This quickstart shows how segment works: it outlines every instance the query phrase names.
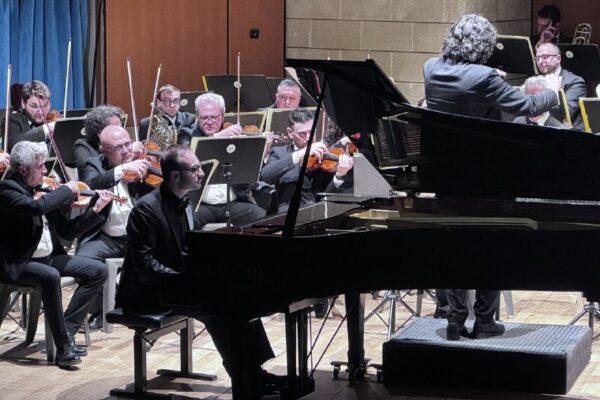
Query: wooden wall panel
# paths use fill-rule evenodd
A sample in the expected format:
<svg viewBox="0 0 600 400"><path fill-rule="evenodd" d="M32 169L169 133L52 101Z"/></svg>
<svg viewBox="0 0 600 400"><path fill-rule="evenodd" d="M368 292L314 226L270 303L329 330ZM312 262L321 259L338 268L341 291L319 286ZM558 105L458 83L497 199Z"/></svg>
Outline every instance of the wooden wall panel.
<svg viewBox="0 0 600 400"><path fill-rule="evenodd" d="M241 74L263 74L267 76L283 76L284 48L284 1L278 0L229 0L229 73L235 75L237 67L237 52L241 52ZM250 29L260 29L259 39L250 39Z"/></svg>
<svg viewBox="0 0 600 400"><path fill-rule="evenodd" d="M151 101L158 64L162 63L162 71L159 84L173 83L183 91L192 90L201 90L202 85L201 78L202 74L227 74L227 2L219 0L106 0L106 102L122 107L131 115L127 78L126 57L130 57L132 61L134 90L138 120L149 114Z"/></svg>

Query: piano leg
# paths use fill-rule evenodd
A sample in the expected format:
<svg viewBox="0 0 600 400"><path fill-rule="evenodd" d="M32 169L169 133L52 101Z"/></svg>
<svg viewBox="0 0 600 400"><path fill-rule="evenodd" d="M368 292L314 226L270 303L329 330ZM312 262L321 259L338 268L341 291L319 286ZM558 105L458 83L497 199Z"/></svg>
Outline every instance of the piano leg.
<svg viewBox="0 0 600 400"><path fill-rule="evenodd" d="M295 399L314 391L314 380L309 376L308 357L308 350L309 346L308 339L308 315L309 309L302 310L285 314L286 330L286 344L287 368L289 391L285 397L287 399Z"/></svg>
<svg viewBox="0 0 600 400"><path fill-rule="evenodd" d="M364 351L364 320L365 298L365 294L347 293L345 296L345 303L347 320L348 342L348 366L349 380L360 379L364 377L367 368Z"/></svg>

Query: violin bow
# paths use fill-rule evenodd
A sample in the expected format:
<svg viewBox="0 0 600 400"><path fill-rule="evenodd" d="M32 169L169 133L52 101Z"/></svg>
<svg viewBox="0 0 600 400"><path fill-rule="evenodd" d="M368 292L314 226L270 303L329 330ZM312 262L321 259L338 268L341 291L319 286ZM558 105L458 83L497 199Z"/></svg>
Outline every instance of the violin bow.
<svg viewBox="0 0 600 400"><path fill-rule="evenodd" d="M162 66L162 62L158 67L157 72L154 89L151 106L151 112L149 121L148 130L146 134L146 141L150 141L151 138L149 137L152 127L153 123L153 119L155 112L155 104L158 88L160 77ZM145 156L146 146L144 146L144 154Z"/></svg>
<svg viewBox="0 0 600 400"><path fill-rule="evenodd" d="M130 97L132 112L133 121L135 136L135 140L139 142L139 132L137 122L136 109L135 104L133 87L132 78L132 74L131 61L130 57L126 57L126 62L128 77L128 82Z"/></svg>
<svg viewBox="0 0 600 400"><path fill-rule="evenodd" d="M67 104L68 98L69 78L71 62L72 40L71 38L68 39L67 54L66 66L65 81L64 95L63 106L63 118L67 118Z"/></svg>
<svg viewBox="0 0 600 400"><path fill-rule="evenodd" d="M240 52L238 52L237 55L237 80L234 84L234 86L237 90L237 124L240 125L240 110L241 90L241 86L242 86L240 78Z"/></svg>
<svg viewBox="0 0 600 400"><path fill-rule="evenodd" d="M8 136L9 118L11 102L10 93L10 88L12 71L12 67L10 62L7 67L6 95L6 105L5 103L6 108L5 113L4 140L3 145L5 150L9 149L8 148Z"/></svg>

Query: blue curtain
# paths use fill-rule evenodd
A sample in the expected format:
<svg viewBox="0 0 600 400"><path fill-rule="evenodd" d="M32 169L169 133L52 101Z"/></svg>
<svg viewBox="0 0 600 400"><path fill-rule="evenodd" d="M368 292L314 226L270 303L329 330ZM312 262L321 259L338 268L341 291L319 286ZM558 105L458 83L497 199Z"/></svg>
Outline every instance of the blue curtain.
<svg viewBox="0 0 600 400"><path fill-rule="evenodd" d="M71 60L67 98L67 105L69 109L85 107L84 57L88 26L88 0L0 0L0 64L2 80L0 84L0 107L5 107L6 69L8 63L12 63L12 83L18 82L22 83L34 79L40 80L46 83L52 92L51 100L53 108L62 110L64 101L68 40L72 40Z"/></svg>

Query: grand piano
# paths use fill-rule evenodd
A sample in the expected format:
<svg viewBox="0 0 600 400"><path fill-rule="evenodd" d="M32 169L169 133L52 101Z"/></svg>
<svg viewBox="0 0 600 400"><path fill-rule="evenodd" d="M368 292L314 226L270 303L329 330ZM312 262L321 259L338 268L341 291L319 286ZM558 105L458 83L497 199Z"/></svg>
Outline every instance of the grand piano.
<svg viewBox="0 0 600 400"><path fill-rule="evenodd" d="M290 306L304 299L347 294L349 342L348 361L352 372L364 368L361 319L358 294L376 290L445 287L531 290L582 291L590 299L597 300L600 283L600 137L586 133L451 115L411 106L373 60L361 62L289 60L287 65L305 73L314 71L323 85L318 100L345 134L361 133L355 158L354 194L327 195L315 205L299 209L299 195L287 215L274 216L247 227L189 233L188 284L164 296L164 302L200 309L227 317L233 329L242 330L248 320L276 312L290 312ZM294 398L312 389L306 381L306 360L297 359L293 342L306 342L302 321L288 320L288 372ZM251 386L243 372L244 350L241 343L232 343L232 386L234 399L252 398Z"/></svg>

